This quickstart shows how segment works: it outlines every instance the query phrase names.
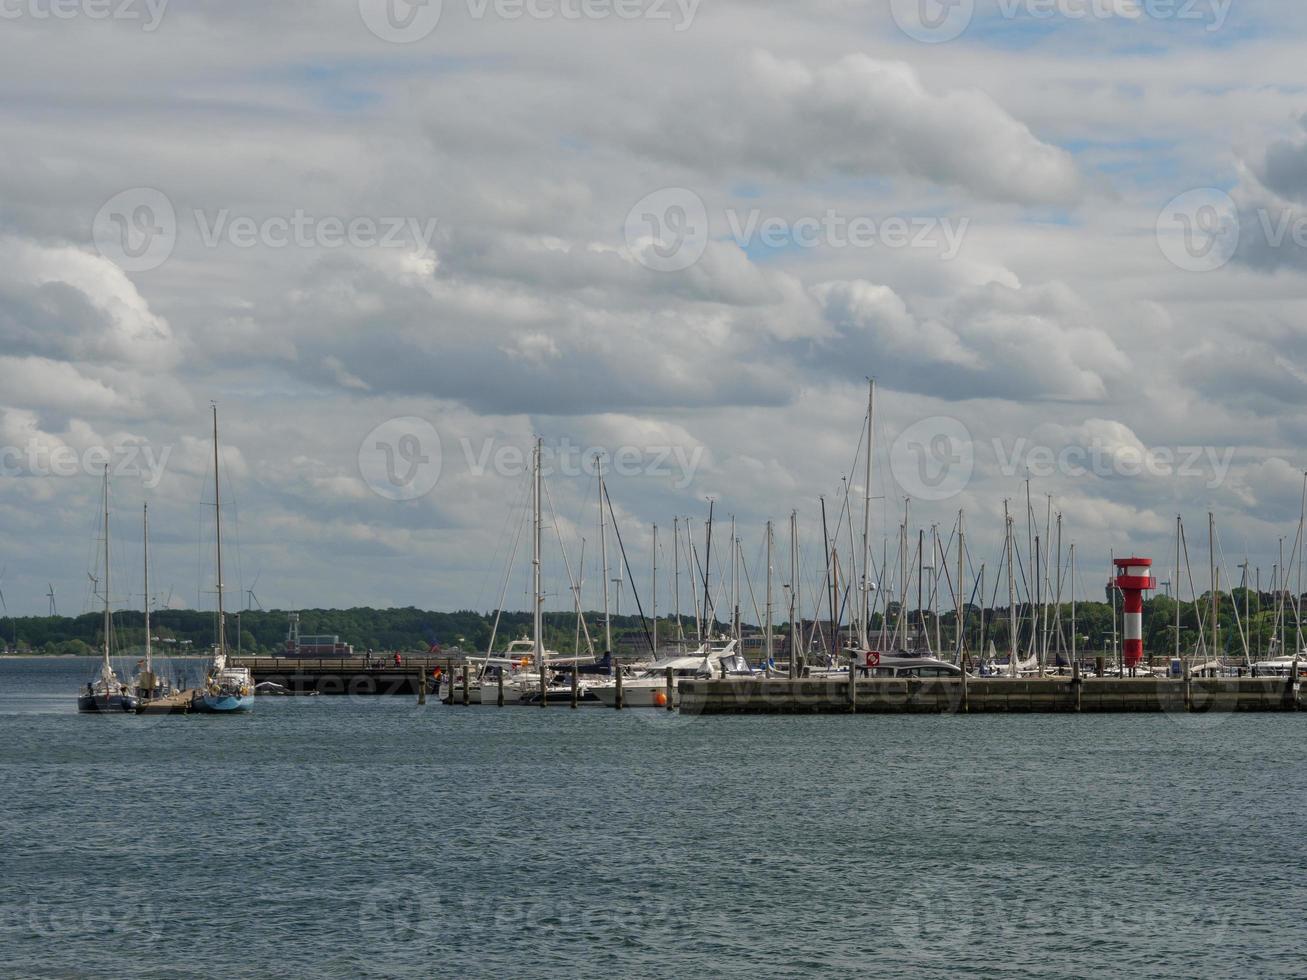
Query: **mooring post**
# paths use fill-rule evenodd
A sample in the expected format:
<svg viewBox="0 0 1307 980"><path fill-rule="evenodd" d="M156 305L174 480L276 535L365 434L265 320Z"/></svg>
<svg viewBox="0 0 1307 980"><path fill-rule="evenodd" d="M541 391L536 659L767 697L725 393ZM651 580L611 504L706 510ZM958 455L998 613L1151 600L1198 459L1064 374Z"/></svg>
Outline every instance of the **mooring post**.
<svg viewBox="0 0 1307 980"><path fill-rule="evenodd" d="M502 665L498 670L497 675L497 706L502 708L504 705L504 673Z"/></svg>
<svg viewBox="0 0 1307 980"><path fill-rule="evenodd" d="M668 666L665 670L666 696L666 710L670 712L674 710L674 701L675 689L674 672L672 667Z"/></svg>
<svg viewBox="0 0 1307 980"><path fill-rule="evenodd" d="M465 707L470 704L470 671L468 663L464 663L462 667L461 677L462 683L462 703Z"/></svg>
<svg viewBox="0 0 1307 980"><path fill-rule="evenodd" d="M577 709L579 702L579 693L578 666L574 662L571 674L571 700L570 704L572 709Z"/></svg>
<svg viewBox="0 0 1307 980"><path fill-rule="evenodd" d="M418 686L418 705L425 705L427 700L427 684L425 667L419 669L417 678Z"/></svg>
<svg viewBox="0 0 1307 980"><path fill-rule="evenodd" d="M1072 665L1072 677L1070 682L1073 692L1074 711L1078 713L1082 711L1082 682L1078 659L1074 659Z"/></svg>
<svg viewBox="0 0 1307 980"><path fill-rule="evenodd" d="M444 676L448 678L448 695L445 703L452 706L454 704L455 690L455 681L456 679L452 664L452 659L447 659Z"/></svg>
<svg viewBox="0 0 1307 980"><path fill-rule="evenodd" d="M1105 673L1105 657L1100 655L1095 657L1095 664L1097 677L1101 679L1106 676Z"/></svg>
<svg viewBox="0 0 1307 980"><path fill-rule="evenodd" d="M965 662L961 662L960 689L961 693L959 709L961 713L969 713L969 700L968 677Z"/></svg>
<svg viewBox="0 0 1307 980"><path fill-rule="evenodd" d="M622 670L619 662L614 659L613 666L616 687L615 692L615 708L620 711L624 706L624 699L622 681Z"/></svg>
<svg viewBox="0 0 1307 980"><path fill-rule="evenodd" d="M850 712L856 712L857 700L857 665L852 656L849 661L848 702Z"/></svg>
<svg viewBox="0 0 1307 980"><path fill-rule="evenodd" d="M1190 713L1193 709L1192 690L1192 678L1189 661L1186 658L1183 664L1183 696L1185 711Z"/></svg>

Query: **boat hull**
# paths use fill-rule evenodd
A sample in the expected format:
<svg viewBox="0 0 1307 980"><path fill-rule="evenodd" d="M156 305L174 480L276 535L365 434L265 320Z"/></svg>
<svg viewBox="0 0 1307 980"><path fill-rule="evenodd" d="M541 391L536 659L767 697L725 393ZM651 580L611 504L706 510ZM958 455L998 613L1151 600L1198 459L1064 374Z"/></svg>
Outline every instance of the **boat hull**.
<svg viewBox="0 0 1307 980"><path fill-rule="evenodd" d="M198 695L192 704L192 710L201 713L227 714L231 713L246 712L252 709L254 705L254 695L220 694L206 694Z"/></svg>
<svg viewBox="0 0 1307 980"><path fill-rule="evenodd" d="M134 695L112 694L83 694L78 696L78 712L83 713L135 713L140 705L138 700Z"/></svg>

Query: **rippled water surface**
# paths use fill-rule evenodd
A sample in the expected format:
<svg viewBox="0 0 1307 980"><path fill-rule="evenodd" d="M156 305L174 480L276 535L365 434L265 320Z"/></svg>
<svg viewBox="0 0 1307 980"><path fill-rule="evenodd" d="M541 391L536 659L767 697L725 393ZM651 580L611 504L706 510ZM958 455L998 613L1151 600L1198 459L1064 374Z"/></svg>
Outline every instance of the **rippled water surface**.
<svg viewBox="0 0 1307 980"><path fill-rule="evenodd" d="M74 693L94 672L90 660L0 660L0 976L818 976L1307 976L1307 879L1304 875L1307 717L1290 715L683 718L663 712L420 707L408 699L262 698L247 717L78 717Z"/></svg>

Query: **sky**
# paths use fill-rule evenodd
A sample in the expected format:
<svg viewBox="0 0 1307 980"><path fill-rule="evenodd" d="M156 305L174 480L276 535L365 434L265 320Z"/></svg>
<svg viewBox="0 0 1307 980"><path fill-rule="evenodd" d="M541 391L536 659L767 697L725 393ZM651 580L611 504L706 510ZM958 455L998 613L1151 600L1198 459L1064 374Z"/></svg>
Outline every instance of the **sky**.
<svg viewBox="0 0 1307 980"><path fill-rule="evenodd" d="M1019 538L1062 515L1063 563L1074 541L1079 593L1101 595L1111 553L1148 555L1173 580L1176 515L1183 516L1196 587L1206 588L1210 512L1227 583L1246 559L1268 587L1281 542L1292 567L1307 457L1307 93L1301 73L1307 6L1266 0L807 0L284 0L0 0L0 590L16 614L91 610L101 475L110 466L113 603L141 605L141 506L150 504L152 592L158 605L213 606L211 402L219 408L227 602L277 608L410 605L447 610L527 607L529 460L534 437L546 445L545 588L550 609L600 603L598 454L617 523L603 530L620 579L618 533L646 609L658 524L660 609L672 604L673 519L689 519L701 562L709 498L716 514L713 577L727 581L729 520L735 516L750 602L764 602L766 521L774 521L777 603L789 568L789 519L795 513L807 591L822 576L821 502L848 561L847 494L860 536L867 378L877 381L870 495L872 552L894 552L901 521L949 542L963 512L972 574L985 562L993 586L1008 500Z"/></svg>

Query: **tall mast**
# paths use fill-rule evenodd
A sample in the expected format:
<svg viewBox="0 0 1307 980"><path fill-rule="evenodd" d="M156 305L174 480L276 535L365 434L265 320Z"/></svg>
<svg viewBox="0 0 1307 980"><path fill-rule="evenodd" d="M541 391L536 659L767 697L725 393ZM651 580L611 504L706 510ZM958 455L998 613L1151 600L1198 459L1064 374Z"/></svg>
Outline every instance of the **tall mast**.
<svg viewBox="0 0 1307 980"><path fill-rule="evenodd" d="M1300 541L1297 586L1295 590L1296 626L1296 636L1295 657L1303 650L1304 640L1302 629L1302 602L1304 553L1307 549L1307 540L1304 540L1304 528L1307 523L1307 473L1304 473L1303 491L1302 493L1298 536Z"/></svg>
<svg viewBox="0 0 1307 980"><path fill-rule="evenodd" d="M791 585L790 608L790 640L789 677L794 680L797 675L797 665L800 641L800 630L797 620L801 614L799 592L798 570L797 511L792 511L790 519L790 571Z"/></svg>
<svg viewBox="0 0 1307 980"><path fill-rule="evenodd" d="M1220 657L1219 626L1218 572L1216 560L1215 543L1214 514L1209 511L1209 556L1211 592L1213 643L1213 657Z"/></svg>
<svg viewBox="0 0 1307 980"><path fill-rule="evenodd" d="M537 439L533 457L533 530L532 537L533 559L533 650L536 664L540 666L543 675L543 641L541 563L541 541L542 531L541 508L541 455L542 441ZM546 693L542 687L541 693L542 703L546 698Z"/></svg>
<svg viewBox="0 0 1307 980"><path fill-rule="evenodd" d="M924 553L924 528L919 528L918 546L916 556L917 572L917 596L918 616L923 641L929 647L929 635L923 599Z"/></svg>
<svg viewBox="0 0 1307 980"><path fill-rule="evenodd" d="M605 489L601 456L596 456L596 462L598 470L598 481L600 524L600 547L602 558L603 599L605 631L605 651L611 653L613 648L609 599L609 578L608 555L606 540L606 519L604 507Z"/></svg>
<svg viewBox="0 0 1307 980"><path fill-rule="evenodd" d="M956 658L956 662L962 667L965 642L965 605L964 584L965 568L965 538L964 513L960 508L958 522L958 576L955 591Z"/></svg>
<svg viewBox="0 0 1307 980"><path fill-rule="evenodd" d="M1075 542L1069 545L1068 560L1070 567L1071 613L1071 645L1070 650L1073 669L1076 662L1077 625L1076 616L1076 585Z"/></svg>
<svg viewBox="0 0 1307 980"><path fill-rule="evenodd" d="M824 558L827 568L828 587L827 596L829 611L829 631L828 652L831 664L835 664L837 638L836 605L837 583L835 579L835 552L831 549L826 511L826 504L824 496L820 498L822 519ZM820 610L820 600L815 604L818 615ZM770 521L768 526L769 544L771 535Z"/></svg>
<svg viewBox="0 0 1307 980"><path fill-rule="evenodd" d="M657 605L657 567L658 545L657 525L653 524L652 530L653 571L652 576L652 654L655 661L658 656L658 628Z"/></svg>
<svg viewBox="0 0 1307 980"><path fill-rule="evenodd" d="M216 402L212 406L213 428L213 445L215 509L216 566L217 578L216 586L217 598L217 646L219 656L225 656L225 619L223 595L222 550L219 470L219 447Z"/></svg>
<svg viewBox="0 0 1307 980"><path fill-rule="evenodd" d="M732 514L731 519L731 580L732 602L732 633L737 642L740 640L740 611L739 564L739 553L740 547L736 527L736 518Z"/></svg>
<svg viewBox="0 0 1307 980"><path fill-rule="evenodd" d="M1174 596L1175 600L1174 647L1174 656L1178 661L1181 657L1181 623L1179 594L1180 596L1180 582L1179 567L1181 559L1181 539L1182 519L1181 515L1177 515L1176 545L1175 552L1175 571L1173 577L1175 581ZM1188 672L1186 668L1183 673L1188 677Z"/></svg>
<svg viewBox="0 0 1307 980"><path fill-rule="evenodd" d="M149 544L148 503L144 503L143 508L143 541L144 563L144 599L145 603L144 612L145 642L145 670L147 674L152 674L152 654L150 620L149 560Z"/></svg>
<svg viewBox="0 0 1307 980"><path fill-rule="evenodd" d="M765 643L765 657L769 664L773 657L774 646L773 637L773 572L772 561L773 539L773 524L769 519L766 524L766 578Z"/></svg>
<svg viewBox="0 0 1307 980"><path fill-rule="evenodd" d="M1005 527L1005 551L1009 604L1009 673L1014 677L1018 675L1017 660L1017 640L1016 635L1017 623L1013 561L1013 521L1010 515L1007 499L1004 503Z"/></svg>
<svg viewBox="0 0 1307 980"><path fill-rule="evenodd" d="M680 550L680 540L679 517L674 517L673 537L674 541L674 611L675 615L677 640L683 640L684 636L681 619L680 602L681 593L680 582L680 564L679 560Z"/></svg>
<svg viewBox="0 0 1307 980"><path fill-rule="evenodd" d="M104 572L103 658L103 664L106 671L110 670L110 642L111 622L110 597L109 505L109 467L107 463L104 470L103 487L103 510L104 530L103 553L105 567Z"/></svg>
<svg viewBox="0 0 1307 980"><path fill-rule="evenodd" d="M711 640L716 623L715 607L712 601L710 590L711 554L714 500L709 499L709 505L708 521L706 529L706 551L704 565L704 600L703 615L705 624L703 630L706 640Z"/></svg>
<svg viewBox="0 0 1307 980"><path fill-rule="evenodd" d="M870 555L869 527L870 521L871 487L874 429L874 405L875 383L874 379L868 379L868 396L866 454L864 474L864 484L861 579L859 587L861 599L858 617L859 638L863 649L869 648L868 629L868 606L870 583L869 575Z"/></svg>

